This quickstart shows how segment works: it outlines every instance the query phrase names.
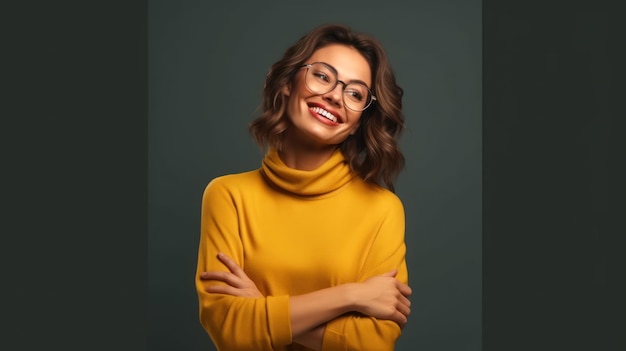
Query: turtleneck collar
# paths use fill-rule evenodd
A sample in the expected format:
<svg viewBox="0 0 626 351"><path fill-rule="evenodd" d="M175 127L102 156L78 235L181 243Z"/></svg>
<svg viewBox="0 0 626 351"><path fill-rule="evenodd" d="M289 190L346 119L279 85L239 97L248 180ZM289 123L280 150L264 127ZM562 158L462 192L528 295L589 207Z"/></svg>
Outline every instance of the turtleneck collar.
<svg viewBox="0 0 626 351"><path fill-rule="evenodd" d="M281 159L276 149L270 147L263 160L261 170L267 180L279 188L291 193L302 196L315 196L324 195L334 191L348 184L356 175L350 168L343 154L339 148L333 153L329 159L320 166L314 170L308 171L299 170L287 167Z"/></svg>

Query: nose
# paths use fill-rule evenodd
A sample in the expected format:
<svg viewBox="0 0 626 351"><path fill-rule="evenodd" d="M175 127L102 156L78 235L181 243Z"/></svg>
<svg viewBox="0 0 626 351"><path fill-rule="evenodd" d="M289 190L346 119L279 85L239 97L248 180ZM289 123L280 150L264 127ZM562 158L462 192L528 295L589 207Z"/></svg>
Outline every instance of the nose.
<svg viewBox="0 0 626 351"><path fill-rule="evenodd" d="M343 102L343 95L344 83L340 81L339 80L334 89L323 95L323 99L328 102L337 106L342 106Z"/></svg>

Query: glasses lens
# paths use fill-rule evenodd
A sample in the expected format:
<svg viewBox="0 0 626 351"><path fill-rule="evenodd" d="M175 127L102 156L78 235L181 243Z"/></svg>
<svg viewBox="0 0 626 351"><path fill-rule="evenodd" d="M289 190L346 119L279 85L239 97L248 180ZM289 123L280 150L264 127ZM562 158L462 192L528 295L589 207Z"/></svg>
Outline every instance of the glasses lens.
<svg viewBox="0 0 626 351"><path fill-rule="evenodd" d="M330 91L335 87L337 80L335 73L328 67L323 64L316 63L312 65L308 68L306 78L306 82L308 87L313 93L318 94L324 94Z"/></svg>
<svg viewBox="0 0 626 351"><path fill-rule="evenodd" d="M369 104L371 97L369 90L366 86L360 83L350 83L345 87L343 95L344 102L348 108L359 111L365 109Z"/></svg>
<svg viewBox="0 0 626 351"><path fill-rule="evenodd" d="M337 83L337 77L335 71L325 64L319 63L313 63L307 70L305 80L306 84L310 91L316 94L326 94L335 88ZM366 85L359 83L350 83L343 88L343 103L349 108L356 111L361 111L367 108L371 102L371 93Z"/></svg>

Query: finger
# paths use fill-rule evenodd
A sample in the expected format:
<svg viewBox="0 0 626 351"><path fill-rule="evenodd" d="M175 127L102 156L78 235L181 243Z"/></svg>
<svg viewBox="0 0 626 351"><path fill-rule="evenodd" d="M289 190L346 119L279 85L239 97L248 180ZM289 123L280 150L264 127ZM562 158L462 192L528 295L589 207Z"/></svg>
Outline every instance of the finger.
<svg viewBox="0 0 626 351"><path fill-rule="evenodd" d="M220 252L217 256L218 258L231 272L239 277L246 277L247 279L247 276L240 266L224 253Z"/></svg>
<svg viewBox="0 0 626 351"><path fill-rule="evenodd" d="M412 293L412 289L406 284L397 281L396 285L399 291L405 296L410 296Z"/></svg>
<svg viewBox="0 0 626 351"><path fill-rule="evenodd" d="M239 296L240 294L240 290L231 286L225 285L212 285L206 288L205 287L205 291L211 293L217 293L226 294L234 296Z"/></svg>
<svg viewBox="0 0 626 351"><path fill-rule="evenodd" d="M395 277L397 274L397 269L395 269L393 270L382 274L382 276L391 277Z"/></svg>
<svg viewBox="0 0 626 351"><path fill-rule="evenodd" d="M411 306L411 301L407 298L404 296L400 296L399 299L400 303L401 303L406 306L409 307Z"/></svg>
<svg viewBox="0 0 626 351"><path fill-rule="evenodd" d="M410 307L402 303L399 303L396 308L401 313L407 318L411 311Z"/></svg>
<svg viewBox="0 0 626 351"><path fill-rule="evenodd" d="M402 331L405 327L408 321L408 319L406 322L398 323L397 323L400 327Z"/></svg>
<svg viewBox="0 0 626 351"><path fill-rule="evenodd" d="M396 311L392 317L392 320L399 324L402 328L406 324L408 320L406 316L400 312L398 311Z"/></svg>
<svg viewBox="0 0 626 351"><path fill-rule="evenodd" d="M242 283L241 279L233 274L229 272L217 271L210 271L208 272L203 272L201 275L201 279L206 280L215 280L223 282L227 284L238 288L241 287Z"/></svg>

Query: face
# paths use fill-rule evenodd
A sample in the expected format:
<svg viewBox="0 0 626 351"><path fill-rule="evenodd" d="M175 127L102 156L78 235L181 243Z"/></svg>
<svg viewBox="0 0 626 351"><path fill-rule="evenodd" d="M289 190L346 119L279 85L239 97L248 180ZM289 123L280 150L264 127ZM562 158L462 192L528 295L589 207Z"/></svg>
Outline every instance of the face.
<svg viewBox="0 0 626 351"><path fill-rule="evenodd" d="M340 82L334 89L324 94L317 94L310 91L305 82L307 68L303 67L297 73L290 86L284 88L283 93L288 97L287 113L290 123L285 143L307 143L321 147L326 146L337 145L344 141L349 135L354 133L358 127L362 111L354 111L345 106L343 98L343 86ZM323 62L336 70L337 74L337 79L346 83L357 81L363 82L367 87L371 87L371 69L365 58L354 48L342 45L334 44L316 50L305 63Z"/></svg>

